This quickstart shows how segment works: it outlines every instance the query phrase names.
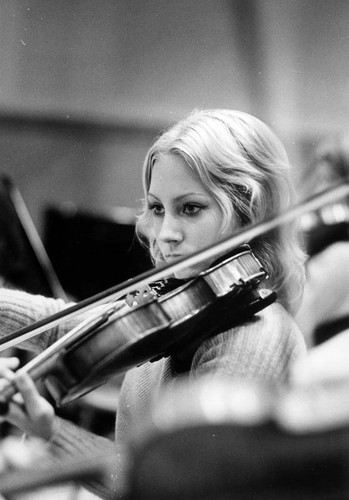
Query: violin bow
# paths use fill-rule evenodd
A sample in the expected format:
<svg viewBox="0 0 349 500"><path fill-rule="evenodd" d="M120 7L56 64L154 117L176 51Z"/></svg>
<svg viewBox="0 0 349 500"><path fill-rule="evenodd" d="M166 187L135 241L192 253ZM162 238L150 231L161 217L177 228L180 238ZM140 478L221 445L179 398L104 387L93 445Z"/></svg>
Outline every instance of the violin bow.
<svg viewBox="0 0 349 500"><path fill-rule="evenodd" d="M315 195L277 215L259 223L242 228L233 235L213 245L207 247L187 257L180 259L173 263L164 265L158 268L147 271L137 276L81 301L29 326L22 328L0 340L0 352L42 333L60 324L63 320L67 321L73 317L99 305L118 300L127 294L136 290L140 287L148 285L152 281L156 281L169 277L174 273L198 264L208 259L216 257L275 229L280 226L288 223L296 218L325 206L349 195L349 181L340 184L325 190Z"/></svg>

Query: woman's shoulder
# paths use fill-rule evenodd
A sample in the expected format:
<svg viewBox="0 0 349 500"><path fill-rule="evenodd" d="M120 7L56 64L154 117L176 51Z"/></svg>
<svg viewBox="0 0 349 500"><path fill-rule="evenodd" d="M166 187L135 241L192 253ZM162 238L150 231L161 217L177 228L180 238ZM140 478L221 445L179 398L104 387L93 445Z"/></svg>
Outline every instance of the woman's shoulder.
<svg viewBox="0 0 349 500"><path fill-rule="evenodd" d="M268 333L271 331L273 331L275 335L283 335L290 332L297 334L301 334L300 330L292 314L286 310L284 306L278 302L276 302L261 311L257 316L263 326L264 330Z"/></svg>
<svg viewBox="0 0 349 500"><path fill-rule="evenodd" d="M237 339L238 338L246 338L250 337L254 338L256 342L260 339L264 339L268 342L274 339L289 341L294 338L302 337L300 330L293 316L279 302L275 302L267 307L238 324L222 332L222 336L217 338L223 340L227 338Z"/></svg>
<svg viewBox="0 0 349 500"><path fill-rule="evenodd" d="M222 373L235 376L247 377L278 381L279 376L282 381L288 372L290 363L300 356L305 354L306 350L304 339L302 334L293 317L278 303L274 303L253 316L248 320L206 340L196 352L193 361L192 368L196 375L208 372L217 373Z"/></svg>

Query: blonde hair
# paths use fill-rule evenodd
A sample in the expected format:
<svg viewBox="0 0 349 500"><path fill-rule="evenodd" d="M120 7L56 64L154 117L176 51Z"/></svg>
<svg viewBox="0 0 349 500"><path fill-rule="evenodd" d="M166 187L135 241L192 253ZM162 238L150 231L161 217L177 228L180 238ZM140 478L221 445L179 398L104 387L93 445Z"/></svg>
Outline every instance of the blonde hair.
<svg viewBox="0 0 349 500"><path fill-rule="evenodd" d="M164 154L172 154L181 157L192 171L200 178L206 189L218 203L223 215L222 231L230 224L241 227L260 222L286 209L295 202L295 193L291 178L291 169L284 146L267 125L255 117L240 111L219 109L196 111L170 128L157 138L146 155L143 170L143 186L145 199L148 192L154 163ZM289 311L294 311L298 305L302 295L304 280L304 266L305 256L300 245L295 221L284 228L265 234L252 242L253 251L270 276L269 282L278 295L279 300ZM151 215L145 203L137 225L137 234L146 236L146 242L155 263L159 263L162 258L151 229Z"/></svg>

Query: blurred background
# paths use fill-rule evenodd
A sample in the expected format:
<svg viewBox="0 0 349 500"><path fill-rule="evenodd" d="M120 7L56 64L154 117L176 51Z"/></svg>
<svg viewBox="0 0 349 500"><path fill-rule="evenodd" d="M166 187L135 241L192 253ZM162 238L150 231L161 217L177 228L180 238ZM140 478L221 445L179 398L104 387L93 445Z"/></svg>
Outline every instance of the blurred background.
<svg viewBox="0 0 349 500"><path fill-rule="evenodd" d="M343 0L0 0L0 274L4 281L32 292L80 300L142 272L151 265L134 239L134 223L142 195L141 172L144 155L156 135L163 129L195 108L235 108L254 114L271 126L286 146L300 191L312 165L313 152L323 138L349 130L349 1ZM96 394L93 399L73 408L70 418L95 431L107 434L113 430L115 409L108 394Z"/></svg>
<svg viewBox="0 0 349 500"><path fill-rule="evenodd" d="M297 179L301 179L309 166L308 159L320 138L348 126L349 110L349 3L345 0L203 0L60 0L0 0L0 174L9 175L20 191L36 228L43 239L64 286L81 299L81 291L65 281L69 270L62 268L62 253L78 253L79 249L63 248L69 232L82 230L73 228L72 214L92 217L91 244L110 235L109 229L100 230L95 217L131 227L142 196L140 173L145 152L159 131L194 108L217 107L237 108L257 115L273 128L286 145ZM148 263L140 263L137 273L146 267ZM98 286L87 291L87 295L97 290ZM79 248L88 247L84 240Z"/></svg>

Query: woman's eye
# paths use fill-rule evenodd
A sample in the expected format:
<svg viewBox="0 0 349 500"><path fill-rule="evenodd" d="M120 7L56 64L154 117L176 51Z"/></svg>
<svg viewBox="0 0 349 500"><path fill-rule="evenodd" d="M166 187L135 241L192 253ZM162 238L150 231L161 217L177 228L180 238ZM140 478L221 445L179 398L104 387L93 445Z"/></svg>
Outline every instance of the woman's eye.
<svg viewBox="0 0 349 500"><path fill-rule="evenodd" d="M163 207L159 204L157 203L153 203L149 205L149 209L153 214L153 215L157 216L162 215L163 211Z"/></svg>
<svg viewBox="0 0 349 500"><path fill-rule="evenodd" d="M203 207L198 205L187 203L189 204L185 204L183 208L183 212L188 215L195 215L199 213Z"/></svg>

